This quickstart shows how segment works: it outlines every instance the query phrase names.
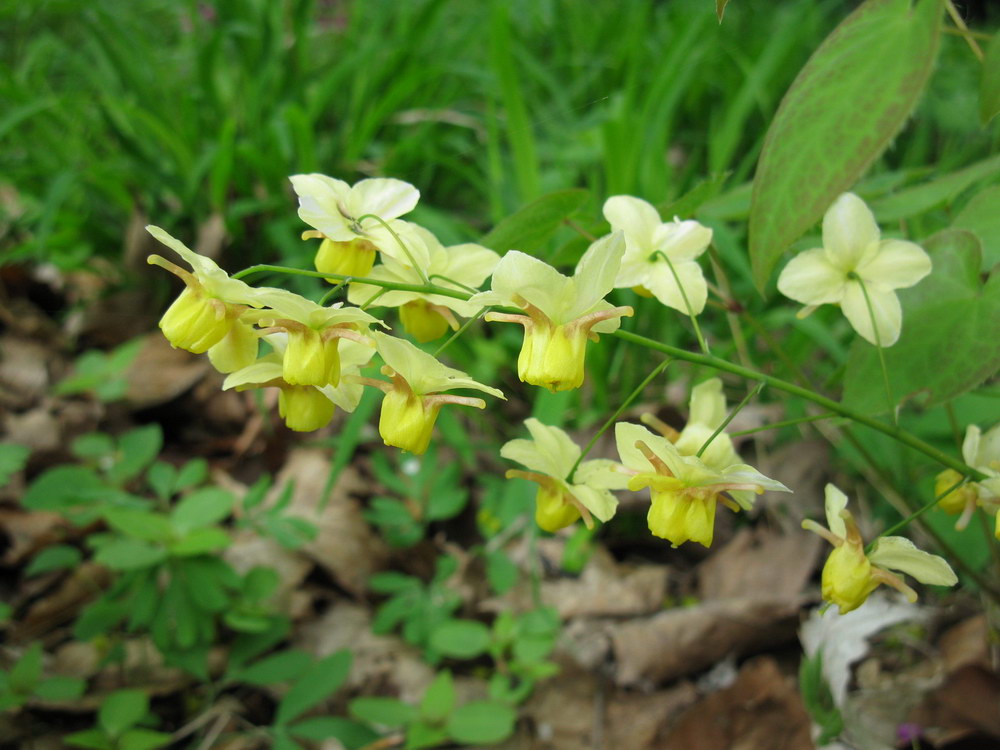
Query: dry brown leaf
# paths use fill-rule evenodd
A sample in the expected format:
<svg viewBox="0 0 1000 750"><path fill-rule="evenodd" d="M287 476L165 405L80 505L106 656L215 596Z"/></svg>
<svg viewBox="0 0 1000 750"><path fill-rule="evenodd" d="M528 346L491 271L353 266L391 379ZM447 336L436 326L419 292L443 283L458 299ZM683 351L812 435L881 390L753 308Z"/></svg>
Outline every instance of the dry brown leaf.
<svg viewBox="0 0 1000 750"><path fill-rule="evenodd" d="M664 750L807 750L815 747L810 738L810 721L793 680L782 675L773 658L761 657L746 663L731 686L706 697L685 713L657 748Z"/></svg>
<svg viewBox="0 0 1000 750"><path fill-rule="evenodd" d="M16 509L0 508L0 538L7 538L7 547L2 558L3 564L13 566L21 564L43 548L62 540L71 526L63 517L55 513L41 511L27 512Z"/></svg>
<svg viewBox="0 0 1000 750"><path fill-rule="evenodd" d="M972 733L980 733L1000 742L1000 675L976 665L965 665L946 677L945 682L925 696L924 700L911 714L910 721L923 728L928 737L938 743L944 743Z"/></svg>
<svg viewBox="0 0 1000 750"><path fill-rule="evenodd" d="M705 602L693 607L669 610L647 619L626 622L612 629L611 636L616 665L615 681L622 686L648 685L661 683L702 670L729 655L737 657L795 639L799 606L797 602L754 597L743 599L728 599Z"/></svg>
<svg viewBox="0 0 1000 750"><path fill-rule="evenodd" d="M744 528L725 546L706 559L698 568L701 595L704 600L761 597L771 600L797 600L803 588L812 575L822 546L822 539L814 534L803 532L784 534L760 527L754 529Z"/></svg>
<svg viewBox="0 0 1000 750"><path fill-rule="evenodd" d="M0 391L3 395L0 399L0 404L8 408L24 408L39 401L50 387L49 364L53 356L51 349L36 341L14 336L3 336L0 340Z"/></svg>
<svg viewBox="0 0 1000 750"><path fill-rule="evenodd" d="M973 664L989 668L991 664L989 645L989 627L985 614L980 614L969 618L953 626L942 635L938 644L946 671L951 672L965 665Z"/></svg>
<svg viewBox="0 0 1000 750"><path fill-rule="evenodd" d="M279 585L268 601L278 611L288 614L294 618L294 604L301 585L312 568L312 564L301 555L282 546L272 539L250 530L243 530L234 535L232 544L224 551L223 557L242 576L255 566L266 565L278 573Z"/></svg>
<svg viewBox="0 0 1000 750"><path fill-rule="evenodd" d="M211 369L207 359L172 347L160 332L147 334L137 355L127 372L128 384L126 399L133 408L141 409L163 404L177 397L198 382Z"/></svg>
<svg viewBox="0 0 1000 750"><path fill-rule="evenodd" d="M82 607L101 592L108 584L111 578L110 572L102 566L91 562L85 562L73 569L54 592L34 604L21 619L14 622L9 635L11 642L24 642L36 639L59 625L69 622L75 618Z"/></svg>
<svg viewBox="0 0 1000 750"><path fill-rule="evenodd" d="M618 563L603 547L596 547L579 577L561 577L543 581L541 585L541 598L544 605L556 607L562 619L585 617L641 615L658 611L662 606L666 591L668 570L665 566L655 565L632 566ZM483 608L488 611L507 609L526 611L534 606L530 581L523 581L504 597L483 603Z"/></svg>
<svg viewBox="0 0 1000 750"><path fill-rule="evenodd" d="M351 492L363 489L363 484L358 474L350 467L346 467L340 474L327 499L323 496L330 470L329 452L315 449L297 449L290 453L286 464L277 477L269 501L273 503L288 482L294 482L294 491L286 511L289 515L302 517L318 527L317 537L302 550L348 591L360 595L366 591L368 578L386 565L389 555L388 549L363 518L359 503L351 497Z"/></svg>
<svg viewBox="0 0 1000 750"><path fill-rule="evenodd" d="M367 607L340 601L316 620L302 627L293 645L323 657L341 649L349 649L353 656L351 671L345 688L366 694L393 694L405 702L418 703L434 675L433 669L423 661L419 652L396 637L373 634L371 627L371 616Z"/></svg>
<svg viewBox="0 0 1000 750"><path fill-rule="evenodd" d="M43 405L21 414L10 413L4 418L3 427L8 441L27 446L34 452L42 452L53 451L61 447L62 443L60 426L59 421L47 405Z"/></svg>

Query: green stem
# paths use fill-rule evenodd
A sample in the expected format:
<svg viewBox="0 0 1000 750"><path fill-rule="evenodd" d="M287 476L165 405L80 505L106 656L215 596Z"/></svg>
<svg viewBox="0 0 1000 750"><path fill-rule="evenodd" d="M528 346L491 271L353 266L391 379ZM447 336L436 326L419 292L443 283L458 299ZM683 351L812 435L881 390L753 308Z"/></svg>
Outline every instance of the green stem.
<svg viewBox="0 0 1000 750"><path fill-rule="evenodd" d="M661 257L666 263L682 296L687 313L691 321L700 348L704 354L708 355L710 352L688 298L686 292L670 259L663 251L658 250L652 255Z"/></svg>
<svg viewBox="0 0 1000 750"><path fill-rule="evenodd" d="M696 453L696 458L701 458L705 451L713 441L725 428L731 421L749 402L753 398L762 390L765 384L764 382L760 382L756 387L745 396L742 400L727 416L723 421L702 445Z"/></svg>
<svg viewBox="0 0 1000 750"><path fill-rule="evenodd" d="M862 291L871 324L873 329L887 403L894 423L898 425L898 410L892 392L879 331L871 301L864 281L852 271L848 276L858 283Z"/></svg>
<svg viewBox="0 0 1000 750"><path fill-rule="evenodd" d="M946 4L947 12L958 29L960 34L964 37L971 50L981 64L984 60L984 54L982 50L976 42L973 35L969 30L967 26L951 0L947 0Z"/></svg>
<svg viewBox="0 0 1000 750"><path fill-rule="evenodd" d="M434 352L433 356L436 358L455 340L460 336L477 320L486 312L491 308L487 306L481 308L474 316L465 321L459 329L453 332L451 336Z"/></svg>
<svg viewBox="0 0 1000 750"><path fill-rule="evenodd" d="M576 460L567 476L566 481L572 485L575 472L585 457L603 434L620 416L624 411L642 392L649 383L657 376L672 362L674 358L668 358L662 362L648 374L644 380L635 388L612 415L592 437Z"/></svg>
<svg viewBox="0 0 1000 750"><path fill-rule="evenodd" d="M384 229L389 232L408 258L412 266L417 272L424 284L430 284L424 271L415 261L408 248L398 235L389 225L389 224L380 217L374 214L365 214L357 218L358 225L366 218L373 218L382 225Z"/></svg>
<svg viewBox="0 0 1000 750"><path fill-rule="evenodd" d="M661 352L682 360L705 366L750 380L765 382L768 386L816 404L824 409L857 422L886 435L931 458L941 464L975 480L987 479L985 474L948 455L896 425L887 424L810 390L773 376L744 367L713 356L692 352L662 343L646 337L619 329L611 335L628 342Z"/></svg>
<svg viewBox="0 0 1000 750"><path fill-rule="evenodd" d="M351 279L349 277L348 279L338 280L336 284L327 292L323 295L318 304L325 307L329 301L338 293L344 289Z"/></svg>
<svg viewBox="0 0 1000 750"><path fill-rule="evenodd" d="M759 427L730 433L731 437L743 436L794 425L812 422L839 416L831 412L821 414L791 419L770 423Z"/></svg>
<svg viewBox="0 0 1000 750"><path fill-rule="evenodd" d="M968 481L967 477L962 477L959 481L955 482L951 487L934 497L931 501L909 515L889 528L883 531L874 538L866 547L866 552L870 552L877 540L882 537L891 535L903 528L936 506L941 499L960 487Z"/></svg>
<svg viewBox="0 0 1000 750"><path fill-rule="evenodd" d="M430 284L411 284L399 282L394 282L377 279L314 271L267 264L259 264L247 268L233 275L233 279L241 279L256 273L279 273L327 279L333 279L381 287L386 290L405 291L445 296L465 301L471 297L470 293Z"/></svg>

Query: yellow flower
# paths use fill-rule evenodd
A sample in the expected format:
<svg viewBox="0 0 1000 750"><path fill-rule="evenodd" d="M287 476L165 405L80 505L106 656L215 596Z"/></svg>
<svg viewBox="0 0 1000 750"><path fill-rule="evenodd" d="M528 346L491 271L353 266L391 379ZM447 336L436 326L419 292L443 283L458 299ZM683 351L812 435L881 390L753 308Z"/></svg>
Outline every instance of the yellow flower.
<svg viewBox="0 0 1000 750"><path fill-rule="evenodd" d="M380 414L379 431L384 443L418 455L424 453L428 446L436 419L441 407L446 404L454 404L485 408L486 404L482 399L444 394L440 392L457 388L476 389L504 399L501 391L475 381L462 372L444 365L409 342L376 331L371 334L385 365L381 372L391 378L391 382L365 378L352 378L356 381L381 389L385 394Z"/></svg>
<svg viewBox="0 0 1000 750"><path fill-rule="evenodd" d="M592 527L594 515L603 522L610 520L617 507L617 501L609 490L626 488L627 478L615 468L619 466L614 462L602 459L583 461L575 470L571 483L569 474L581 455L581 450L565 432L557 427L545 425L535 418L529 418L524 422L533 439L514 439L502 446L500 453L502 457L522 464L532 471L507 470L506 478L520 478L535 482L540 486L536 496L536 521L543 530L552 532L569 525L582 517L588 528Z"/></svg>
<svg viewBox="0 0 1000 750"><path fill-rule="evenodd" d="M841 614L854 610L861 605L878 585L886 584L900 591L913 603L918 595L894 571L905 573L926 584L950 586L957 583L957 578L948 563L940 557L919 550L906 538L894 536L880 537L874 544L871 552L866 554L863 541L853 517L846 508L848 500L845 494L832 484L826 484L825 505L828 529L811 520L803 521L802 527L820 535L835 547L824 566L822 577L822 595L824 600L837 605Z"/></svg>
<svg viewBox="0 0 1000 750"><path fill-rule="evenodd" d="M262 290L252 288L241 281L231 278L212 260L193 251L159 227L150 225L145 228L155 238L178 253L192 268L193 274L156 254L148 256L148 263L164 268L180 278L185 284L185 288L160 319L159 326L172 346L199 354L210 350L225 339L248 306L260 307L262 303L257 299ZM226 365L254 360L257 350L257 339L245 337L245 331L238 334L238 341L225 344L230 351L217 355L217 359Z"/></svg>
<svg viewBox="0 0 1000 750"><path fill-rule="evenodd" d="M341 369L338 348L341 339L349 339L361 343L366 341L364 334L369 325L380 322L369 314L357 308L344 308L341 303L324 307L291 292L280 289L261 290L257 300L269 308L248 313L244 319L256 320L266 334L287 333L287 345L283 358L283 378L289 385L309 385L319 387L339 384Z"/></svg>
<svg viewBox="0 0 1000 750"><path fill-rule="evenodd" d="M460 327L455 316L472 317L481 307L464 300L443 295L397 290L381 291L374 285L351 283L347 299L354 304L364 304L374 297L374 306L400 307L400 318L405 330L421 343L437 339L451 327L455 331ZM413 247L419 249L414 257L426 257L426 263L420 267L425 276L434 284L458 291L474 290L492 273L499 261L499 256L491 250L473 243L468 243L446 247L429 231L415 224L403 222L407 228L406 236ZM385 255L383 264L375 268L368 274L369 278L403 284L420 285L424 283L419 271L407 262Z"/></svg>
<svg viewBox="0 0 1000 750"><path fill-rule="evenodd" d="M632 287L645 296L654 296L663 304L686 314L698 315L703 311L707 298L707 286L701 269L696 259L706 250L712 239L712 230L692 220L663 223L656 209L646 201L630 196L612 196L604 203L603 212L613 231L623 231L626 241L626 249L614 285L617 289Z"/></svg>
<svg viewBox="0 0 1000 750"><path fill-rule="evenodd" d="M249 388L279 387L279 413L291 430L304 432L316 430L324 426L331 420L336 406L348 412L353 412L362 397L363 386L350 378L345 378L336 386L291 385L283 377L283 362L288 336L279 333L265 336L275 350L252 364L229 375L223 383L223 389L245 390ZM348 340L343 343L339 359L343 373L355 376L374 354L373 346Z"/></svg>
<svg viewBox="0 0 1000 750"><path fill-rule="evenodd" d="M939 499L938 506L947 513L960 516L956 523L956 529L964 530L978 505L994 513L1000 505L1000 425L995 426L985 433L976 425L968 425L962 448L963 461L968 465L987 475L987 479L977 482L968 482L958 487ZM940 495L963 479L961 475L950 468L936 475L934 494ZM998 516L998 535L1000 539L1000 516Z"/></svg>
<svg viewBox="0 0 1000 750"><path fill-rule="evenodd" d="M915 243L893 239L882 240L874 216L862 200L851 192L838 197L824 215L822 227L823 247L806 250L794 257L781 272L776 286L782 294L807 306L800 315L808 314L821 304L838 304L856 332L873 345L889 347L899 339L902 322L901 305L894 290L913 286L930 273L932 266L928 254Z"/></svg>
<svg viewBox="0 0 1000 750"><path fill-rule="evenodd" d="M721 503L735 511L752 508L754 495L766 490L789 491L784 485L763 475L751 466L737 463L722 467L711 467L696 456L683 456L674 444L666 438L653 434L642 426L620 422L616 427L616 440L620 458L631 476L627 488L634 491L648 487L651 492L651 505L647 519L651 532L656 536L669 540L675 547L687 541L695 541L707 547L713 542L716 504Z"/></svg>
<svg viewBox="0 0 1000 750"><path fill-rule="evenodd" d="M514 322L524 326L525 335L518 361L518 375L521 381L545 387L552 391L569 390L580 386L584 378L586 344L588 337L597 340L597 333L610 333L617 329L622 316L632 316L631 307L613 307L602 299L612 290L625 245L622 234L618 232L593 243L578 263L574 276L568 278L538 259L517 251L509 251L496 267L492 279L492 291L475 295L469 302L478 305L505 305L518 307L527 314L521 315L491 312L484 317L488 321Z"/></svg>
<svg viewBox="0 0 1000 750"><path fill-rule="evenodd" d="M683 455L694 456L711 437L727 417L725 397L722 391L722 381L718 378L712 378L693 387L690 401L688 421L675 442L678 451ZM728 434L724 430L714 437L700 458L706 464L711 468L720 469L739 463L739 457Z"/></svg>

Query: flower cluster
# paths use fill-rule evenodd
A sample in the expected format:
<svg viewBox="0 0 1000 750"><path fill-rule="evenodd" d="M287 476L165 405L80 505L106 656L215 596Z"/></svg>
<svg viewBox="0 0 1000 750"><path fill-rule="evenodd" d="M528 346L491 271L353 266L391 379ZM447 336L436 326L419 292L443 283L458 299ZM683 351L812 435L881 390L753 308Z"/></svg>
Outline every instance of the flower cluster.
<svg viewBox="0 0 1000 750"><path fill-rule="evenodd" d="M602 208L611 231L590 244L569 276L537 258L507 248L504 255L472 242L446 247L431 231L401 217L416 209L420 192L404 181L377 177L352 185L317 173L291 176L307 240L321 239L313 260L317 273L335 286L321 304L284 289L248 286L156 226L147 230L190 266L190 271L156 254L148 260L180 277L186 287L161 318L160 327L172 346L207 355L225 377L223 389L277 388L278 412L292 431L313 431L329 424L337 408L351 413L367 388L383 392L378 430L385 444L419 455L427 450L438 414L444 405L486 408L483 398L451 393L470 390L503 399L503 392L445 364L410 341L381 331L390 327L370 309L396 308L403 329L421 345L461 329L460 318L516 323L525 329L516 368L520 381L556 392L578 388L585 382L587 344L615 331L634 309L605 299L616 289L628 288L694 318L705 310L709 289L698 260L712 242L712 231L693 220L663 222L653 205L632 196L612 196ZM590 459L564 430L529 417L524 423L531 439L517 438L501 446L501 456L522 465L505 476L537 483L535 519L541 528L552 533L581 519L589 527L612 519L619 504L614 492L650 490L647 522L651 532L676 547L686 542L712 545L717 506L748 512L763 491L791 491L742 461L725 427L729 418L721 380L713 377L692 387L688 422L680 432L647 415L642 420L660 434L634 423L618 422L614 431L619 460ZM930 271L930 260L920 247L900 240L882 240L869 209L849 192L839 197L823 219L823 247L801 253L787 265L777 284L783 293L809 306L837 303L862 337L883 347L899 337L902 317L894 289L914 285ZM842 492L827 486L827 529L809 521L803 524L835 545L821 577L823 596L845 612L857 607L882 582L915 597L897 573L904 572L927 584L952 585L955 575L943 560L918 550L902 537L883 537L866 551ZM978 505L995 512L1000 505L1000 427L983 434L972 426L963 445L964 460L987 478L959 485L962 476L949 470L937 478L941 507L962 514L961 527ZM346 291L346 303L324 301Z"/></svg>

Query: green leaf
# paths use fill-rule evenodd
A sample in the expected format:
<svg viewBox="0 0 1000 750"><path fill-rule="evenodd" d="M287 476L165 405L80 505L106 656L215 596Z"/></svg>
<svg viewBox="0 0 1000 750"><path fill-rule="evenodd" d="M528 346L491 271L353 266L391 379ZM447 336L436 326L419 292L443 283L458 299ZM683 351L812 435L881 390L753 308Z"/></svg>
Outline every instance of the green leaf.
<svg viewBox="0 0 1000 750"><path fill-rule="evenodd" d="M481 244L494 250L502 255L512 248L528 253L535 253L543 249L548 239L559 227L565 219L581 207L588 197L587 190L573 189L554 192L541 197L529 203L510 216L504 219L490 232L479 240Z"/></svg>
<svg viewBox="0 0 1000 750"><path fill-rule="evenodd" d="M477 657L486 651L491 639L490 629L484 624L478 621L454 619L446 621L435 627L430 636L429 645L444 656L462 659L469 659Z"/></svg>
<svg viewBox="0 0 1000 750"><path fill-rule="evenodd" d="M188 461L182 466L177 475L174 485L174 491L179 492L204 482L208 476L208 464L206 460L202 458L197 458Z"/></svg>
<svg viewBox="0 0 1000 750"><path fill-rule="evenodd" d="M444 743L448 738L448 732L442 727L418 720L408 726L406 733L406 741L404 745L404 750L418 750L437 746Z"/></svg>
<svg viewBox="0 0 1000 750"><path fill-rule="evenodd" d="M343 650L334 653L314 665L299 678L282 699L278 706L275 718L275 725L287 724L328 697L341 686L348 676L351 664L352 656L349 651Z"/></svg>
<svg viewBox="0 0 1000 750"><path fill-rule="evenodd" d="M723 20L725 9L728 4L729 0L716 0L716 12L719 23L721 24Z"/></svg>
<svg viewBox="0 0 1000 750"><path fill-rule="evenodd" d="M174 493L174 484L176 480L176 470L172 465L162 461L157 461L151 466L147 472L146 481L155 494L162 500L168 499Z"/></svg>
<svg viewBox="0 0 1000 750"><path fill-rule="evenodd" d="M115 570L137 570L155 565L166 559L167 553L165 549L140 540L128 538L121 538L103 546L99 549L94 557L95 561Z"/></svg>
<svg viewBox="0 0 1000 750"><path fill-rule="evenodd" d="M902 190L879 200L870 206L880 224L919 214L951 199L976 182L1000 172L1000 155L997 155L924 184Z"/></svg>
<svg viewBox="0 0 1000 750"><path fill-rule="evenodd" d="M22 469L26 464L31 452L30 448L26 446L13 443L0 443L0 487L5 486L9 482L13 475Z"/></svg>
<svg viewBox="0 0 1000 750"><path fill-rule="evenodd" d="M65 736L63 740L68 744L76 747L87 748L94 750L113 750L114 746L112 742L101 730L94 728L73 733Z"/></svg>
<svg viewBox="0 0 1000 750"><path fill-rule="evenodd" d="M126 730L138 724L147 714L149 707L149 700L147 695L139 690L119 690L108 696L103 702L99 710L97 719L99 724L110 737L117 738Z"/></svg>
<svg viewBox="0 0 1000 750"><path fill-rule="evenodd" d="M980 240L983 248L982 268L989 270L1000 262L1000 211L996 210L1000 202L1000 186L993 186L982 191L973 197L956 217L952 224L952 229L964 229L975 233Z"/></svg>
<svg viewBox="0 0 1000 750"><path fill-rule="evenodd" d="M170 541L174 535L173 527L164 515L143 510L128 508L108 508L103 514L104 518L112 528L130 537L144 541L164 543Z"/></svg>
<svg viewBox="0 0 1000 750"><path fill-rule="evenodd" d="M121 750L155 750L171 743L173 735L144 728L133 728L124 732L120 738L117 747Z"/></svg>
<svg viewBox="0 0 1000 750"><path fill-rule="evenodd" d="M312 664L313 656L303 651L293 650L287 650L269 656L256 662L234 676L232 680L263 686L293 680L299 677Z"/></svg>
<svg viewBox="0 0 1000 750"><path fill-rule="evenodd" d="M295 736L310 740L319 741L327 739L337 739L348 750L356 750L372 743L379 738L378 734L365 725L340 717L315 717L303 721L289 727L289 732Z"/></svg>
<svg viewBox="0 0 1000 750"><path fill-rule="evenodd" d="M393 594L420 589L421 583L417 578L394 571L385 571L374 575L370 577L368 583L370 589L374 592L382 594Z"/></svg>
<svg viewBox="0 0 1000 750"><path fill-rule="evenodd" d="M107 486L94 471L85 466L57 466L45 472L32 483L22 499L22 506L32 510L47 510L59 512L81 505L90 505L99 499L102 491L108 491Z"/></svg>
<svg viewBox="0 0 1000 750"><path fill-rule="evenodd" d="M984 126L1000 112L1000 31L998 31L989 43L983 63L983 73L980 92L980 119Z"/></svg>
<svg viewBox="0 0 1000 750"><path fill-rule="evenodd" d="M280 576L274 568L264 565L252 567L246 574L242 582L243 595L252 602L259 602L270 596L277 588L280 583Z"/></svg>
<svg viewBox="0 0 1000 750"><path fill-rule="evenodd" d="M107 473L110 481L119 484L124 483L138 474L155 459L161 450L163 441L161 428L156 423L130 430L119 437L119 459Z"/></svg>
<svg viewBox="0 0 1000 750"><path fill-rule="evenodd" d="M488 582L496 593L502 595L511 589L518 580L518 568L502 550L496 550L486 553L486 573Z"/></svg>
<svg viewBox="0 0 1000 750"><path fill-rule="evenodd" d="M506 705L495 701L474 701L458 708L452 715L447 724L447 730L450 737L457 742L467 744L486 744L500 742L512 734L517 716L515 711Z"/></svg>
<svg viewBox="0 0 1000 750"><path fill-rule="evenodd" d="M405 726L413 722L417 715L417 711L415 707L393 698L383 697L362 697L351 701L347 709L354 717L372 724L389 727L400 727Z"/></svg>
<svg viewBox="0 0 1000 750"><path fill-rule="evenodd" d="M371 523L380 527L387 540L391 545L399 547L411 546L420 540L423 535L423 527L404 503L396 499L380 496L372 499L370 508L364 512L365 519Z"/></svg>
<svg viewBox="0 0 1000 750"><path fill-rule="evenodd" d="M960 230L945 230L924 243L934 265L933 273L918 286L900 292L903 314L902 336L895 345L884 350L891 390L896 400L913 399L927 406L940 404L977 386L1000 368L1000 352L994 339L1000 324L1000 273L993 273L985 285L980 282L981 250L976 235ZM882 413L888 410L876 347L858 338L852 346L847 362L843 401L852 408L869 413Z"/></svg>
<svg viewBox="0 0 1000 750"><path fill-rule="evenodd" d="M31 644L8 674L8 683L12 692L24 695L29 695L33 692L41 677L42 669L42 645L39 641Z"/></svg>
<svg viewBox="0 0 1000 750"><path fill-rule="evenodd" d="M180 500L174 508L171 514L171 520L175 529L182 535L194 529L211 525L224 519L230 514L235 500L231 493L216 487L206 487L190 493Z"/></svg>
<svg viewBox="0 0 1000 750"><path fill-rule="evenodd" d="M54 545L43 550L32 559L25 572L29 576L61 569L76 567L82 561L82 554L77 548L66 545Z"/></svg>
<svg viewBox="0 0 1000 750"><path fill-rule="evenodd" d="M427 689L419 707L421 719L433 724L439 724L445 720L454 708L456 695L451 672L446 670L437 675Z"/></svg>
<svg viewBox="0 0 1000 750"><path fill-rule="evenodd" d="M215 552L229 546L232 540L224 530L216 527L196 528L182 539L170 546L170 554L176 556L191 556Z"/></svg>
<svg viewBox="0 0 1000 750"><path fill-rule="evenodd" d="M429 495L425 518L429 521L446 520L452 518L462 511L468 502L468 492L458 487L441 491L433 492Z"/></svg>
<svg viewBox="0 0 1000 750"><path fill-rule="evenodd" d="M866 0L826 38L797 76L783 100L766 135L754 183L749 224L749 247L755 284L763 290L778 259L793 242L820 219L839 194L851 188L901 128L917 102L931 73L938 46L942 12L941 0Z"/></svg>
<svg viewBox="0 0 1000 750"><path fill-rule="evenodd" d="M83 460L100 458L115 453L115 443L110 435L100 432L93 432L78 436L71 444L70 449L74 456Z"/></svg>
<svg viewBox="0 0 1000 750"><path fill-rule="evenodd" d="M79 678L63 676L56 676L41 681L34 690L34 694L43 700L60 701L71 701L80 698L86 690L86 681Z"/></svg>

